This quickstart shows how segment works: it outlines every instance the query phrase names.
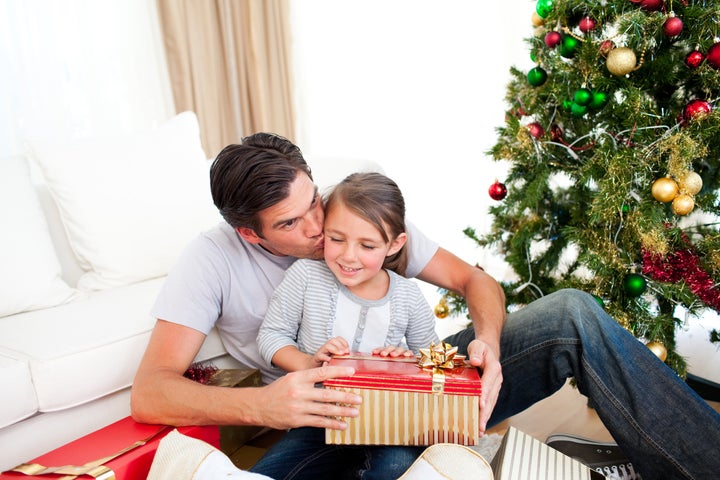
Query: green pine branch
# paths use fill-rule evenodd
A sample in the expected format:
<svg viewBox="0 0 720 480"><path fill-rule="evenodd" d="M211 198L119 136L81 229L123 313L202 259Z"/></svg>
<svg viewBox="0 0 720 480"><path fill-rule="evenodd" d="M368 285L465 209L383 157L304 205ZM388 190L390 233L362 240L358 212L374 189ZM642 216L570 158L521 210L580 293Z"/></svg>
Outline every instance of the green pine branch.
<svg viewBox="0 0 720 480"><path fill-rule="evenodd" d="M638 338L662 343L668 351L666 363L683 376L687 367L675 350L675 306L682 306L692 313L720 306L703 301L693 287L693 277L676 282L661 282L644 273L645 292L630 291L624 281L629 273L643 273L646 251L670 262L673 253L691 245L703 271L720 283L720 199L720 70L706 59L697 69L687 65L684 58L691 50L706 52L717 42L720 1L672 1L673 14L683 20L682 34L670 38L662 31L669 11L647 11L627 0L586 1L566 0L539 0L553 5L543 22L526 41L531 57L547 76L544 82L531 80L530 72L511 67L505 98L509 108L503 124L496 129L498 139L486 154L510 165L506 178L507 196L488 210L494 220L489 232L479 234L469 226L463 233L480 247L490 249L505 258L517 279L502 283L511 308L519 308L539 297L562 288L576 288L592 293L607 311ZM702 189L690 195L695 205L690 213L677 213L671 202L661 202L652 195L653 182L668 176L681 184L687 172L697 172L702 180ZM614 67L613 48L629 47L636 55L635 67L625 75L610 72L609 65ZM552 30L562 34L574 48L548 47L544 37ZM463 298L446 291L452 313L467 313ZM578 28L580 18L591 16L598 27L587 33ZM597 103L584 107L578 103L588 91ZM696 99L703 102L700 109L688 109ZM720 335L715 331L708 336L714 342ZM537 123L544 133L529 128Z"/></svg>

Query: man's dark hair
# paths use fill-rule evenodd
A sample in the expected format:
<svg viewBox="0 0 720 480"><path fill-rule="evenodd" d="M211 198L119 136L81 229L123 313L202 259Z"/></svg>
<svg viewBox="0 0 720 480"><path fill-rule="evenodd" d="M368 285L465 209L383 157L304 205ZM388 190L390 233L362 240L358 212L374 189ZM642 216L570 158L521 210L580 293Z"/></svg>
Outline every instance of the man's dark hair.
<svg viewBox="0 0 720 480"><path fill-rule="evenodd" d="M214 203L225 220L234 228L245 227L253 229L257 235L262 236L259 212L276 204L288 197L290 185L297 177L298 172L304 172L312 179L311 171L298 147L284 137L275 134L260 132L243 138L241 144L231 144L224 148L217 156L210 169L210 177L211 191Z"/></svg>

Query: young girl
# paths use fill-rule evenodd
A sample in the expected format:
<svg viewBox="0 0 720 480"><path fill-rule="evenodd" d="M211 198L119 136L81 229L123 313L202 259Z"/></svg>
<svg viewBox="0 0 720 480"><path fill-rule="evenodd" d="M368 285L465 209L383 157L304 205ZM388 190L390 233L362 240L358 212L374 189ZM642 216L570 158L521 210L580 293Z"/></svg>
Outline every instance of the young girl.
<svg viewBox="0 0 720 480"><path fill-rule="evenodd" d="M305 369L321 366L333 356L355 351L394 356L410 356L438 341L433 312L415 283L403 277L407 261L406 255L405 208L403 196L395 182L380 173L355 173L346 178L334 188L326 200L324 231L325 235L324 262L299 259L287 270L285 278L275 291L258 336L258 348L267 362L286 371Z"/></svg>

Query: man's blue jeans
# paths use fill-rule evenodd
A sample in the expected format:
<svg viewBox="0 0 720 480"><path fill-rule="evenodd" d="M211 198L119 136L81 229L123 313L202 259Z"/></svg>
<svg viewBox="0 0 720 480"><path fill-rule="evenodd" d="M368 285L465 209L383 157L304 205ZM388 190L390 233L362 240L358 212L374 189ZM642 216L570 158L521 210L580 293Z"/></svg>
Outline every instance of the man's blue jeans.
<svg viewBox="0 0 720 480"><path fill-rule="evenodd" d="M378 446L355 446L325 445L325 429L309 427L290 429L281 440L277 443L251 468L252 472L260 473L277 480L322 479L396 479L402 475L422 452L426 447Z"/></svg>
<svg viewBox="0 0 720 480"><path fill-rule="evenodd" d="M491 426L523 410L560 389L569 377L574 377L580 392L587 396L603 422L640 474L647 479L717 479L720 471L720 416L647 348L605 313L591 295L575 290L563 290L544 297L509 315L501 336L501 361L504 380L498 401L490 420ZM397 479L424 449L416 447L344 447L324 445L324 430L303 428L290 430L252 469L276 479L334 478ZM445 339L463 352L474 337L472 329L467 329Z"/></svg>

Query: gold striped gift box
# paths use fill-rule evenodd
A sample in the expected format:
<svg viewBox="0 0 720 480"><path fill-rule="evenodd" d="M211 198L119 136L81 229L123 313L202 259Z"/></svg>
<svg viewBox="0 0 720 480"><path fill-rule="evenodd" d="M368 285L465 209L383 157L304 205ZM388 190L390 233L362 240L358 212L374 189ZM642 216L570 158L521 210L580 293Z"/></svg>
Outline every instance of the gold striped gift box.
<svg viewBox="0 0 720 480"><path fill-rule="evenodd" d="M346 430L326 429L326 444L363 445L430 445L440 443L452 443L476 446L478 439L479 398L481 391L480 379L476 369L459 360L451 369L419 368L417 360L404 358L390 358L357 353L346 356L336 357L331 360L330 365L350 366L355 369L355 376L326 380L323 387L346 391L361 396L363 400L358 417L344 419L349 424Z"/></svg>
<svg viewBox="0 0 720 480"><path fill-rule="evenodd" d="M598 480L605 479L605 476L593 470L579 461L569 457L547 445L539 440L511 426L504 436L500 446L491 463L495 480Z"/></svg>

